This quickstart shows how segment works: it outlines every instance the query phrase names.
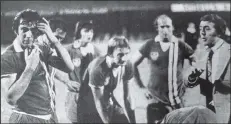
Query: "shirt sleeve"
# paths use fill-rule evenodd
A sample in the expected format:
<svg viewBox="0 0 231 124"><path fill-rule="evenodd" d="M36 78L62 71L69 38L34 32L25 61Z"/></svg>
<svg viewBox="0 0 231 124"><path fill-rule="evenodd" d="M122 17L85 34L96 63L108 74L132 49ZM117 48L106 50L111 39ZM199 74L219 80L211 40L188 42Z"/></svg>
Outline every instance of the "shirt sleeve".
<svg viewBox="0 0 231 124"><path fill-rule="evenodd" d="M104 77L102 71L102 69L101 68L94 65L96 63L94 62L90 64L88 69L89 73L89 86L94 86L92 87L98 88L103 87L105 82Z"/></svg>
<svg viewBox="0 0 231 124"><path fill-rule="evenodd" d="M194 51L187 43L180 41L179 42L179 46L182 50L185 58L189 58L194 52Z"/></svg>
<svg viewBox="0 0 231 124"><path fill-rule="evenodd" d="M1 77L5 75L10 74L17 73L15 67L15 62L12 56L5 55L1 55Z"/></svg>
<svg viewBox="0 0 231 124"><path fill-rule="evenodd" d="M53 54L52 56L53 52L50 47L49 45L45 44L41 45L40 44L40 48L43 52L42 55L41 59L42 57L42 62L43 60L46 64L47 63L52 66L63 71L68 72L68 68L67 68L65 63L61 57L60 56L58 52L57 51L58 56L53 56Z"/></svg>
<svg viewBox="0 0 231 124"><path fill-rule="evenodd" d="M148 40L150 41L146 41L140 48L139 51L144 57L148 57L148 53L150 49L150 42L152 41Z"/></svg>

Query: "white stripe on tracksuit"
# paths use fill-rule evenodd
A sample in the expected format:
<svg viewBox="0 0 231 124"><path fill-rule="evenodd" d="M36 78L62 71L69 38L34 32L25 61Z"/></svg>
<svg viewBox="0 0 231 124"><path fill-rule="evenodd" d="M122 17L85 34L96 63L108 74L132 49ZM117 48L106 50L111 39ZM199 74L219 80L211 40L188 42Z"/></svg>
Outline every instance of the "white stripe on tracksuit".
<svg viewBox="0 0 231 124"><path fill-rule="evenodd" d="M169 99L172 106L180 103L182 101L179 99L178 92L177 87L178 89L177 82L177 71L178 55L178 41L174 41L176 42L171 42L170 45L169 56L168 73L168 83L169 95Z"/></svg>
<svg viewBox="0 0 231 124"><path fill-rule="evenodd" d="M46 73L46 78L47 82L46 80L47 83L49 92L51 99L50 103L51 105L52 110L54 111L55 107L54 103L55 99L55 93L53 89L54 84L53 80L54 82L54 75L53 77L55 70L52 66L52 71L50 76L49 73L45 64L45 63L40 61Z"/></svg>

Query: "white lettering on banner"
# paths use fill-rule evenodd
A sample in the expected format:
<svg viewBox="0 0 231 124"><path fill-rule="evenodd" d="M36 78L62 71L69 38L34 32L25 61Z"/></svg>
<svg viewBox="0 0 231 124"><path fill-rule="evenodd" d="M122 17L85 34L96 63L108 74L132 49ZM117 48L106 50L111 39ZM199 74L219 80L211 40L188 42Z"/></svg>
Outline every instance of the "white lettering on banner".
<svg viewBox="0 0 231 124"><path fill-rule="evenodd" d="M226 2L228 3L223 2L225 3L177 3L171 4L171 6L170 7L172 12L196 12L211 11L224 11L229 12L230 10L230 3Z"/></svg>

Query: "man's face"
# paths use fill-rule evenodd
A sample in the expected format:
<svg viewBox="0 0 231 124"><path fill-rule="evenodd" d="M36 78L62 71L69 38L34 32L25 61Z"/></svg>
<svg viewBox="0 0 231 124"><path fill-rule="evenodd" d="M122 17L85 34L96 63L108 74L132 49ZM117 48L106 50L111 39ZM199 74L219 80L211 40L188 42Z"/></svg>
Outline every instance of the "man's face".
<svg viewBox="0 0 231 124"><path fill-rule="evenodd" d="M34 34L35 34L36 31L37 33L38 29L36 28L36 24L35 20L34 22L29 22L23 19L20 19L20 24L19 24L17 36L19 40L22 47L27 48L32 46L35 38Z"/></svg>
<svg viewBox="0 0 231 124"><path fill-rule="evenodd" d="M215 38L217 37L217 33L215 27L214 29L215 24L213 22L205 21L201 21L200 24L200 35L202 42L203 40L204 45L205 45L209 46L214 44Z"/></svg>
<svg viewBox="0 0 231 124"><path fill-rule="evenodd" d="M122 64L127 61L127 55L129 54L130 50L130 49L126 47L121 48L117 47L119 48L115 48L113 53L114 63L118 65Z"/></svg>
<svg viewBox="0 0 231 124"><path fill-rule="evenodd" d="M158 19L157 24L158 22L158 29L157 27L158 33L162 39L168 39L169 40L172 36L173 32L173 28L172 21L171 19L166 17L167 18L162 18Z"/></svg>
<svg viewBox="0 0 231 124"><path fill-rule="evenodd" d="M61 29L58 28L58 30L57 28L55 32L53 32L56 37L59 41L59 42L63 42L63 41L65 38L67 33Z"/></svg>
<svg viewBox="0 0 231 124"><path fill-rule="evenodd" d="M93 29L83 28L82 28L80 32L81 37L81 41L87 42L91 42L94 34Z"/></svg>

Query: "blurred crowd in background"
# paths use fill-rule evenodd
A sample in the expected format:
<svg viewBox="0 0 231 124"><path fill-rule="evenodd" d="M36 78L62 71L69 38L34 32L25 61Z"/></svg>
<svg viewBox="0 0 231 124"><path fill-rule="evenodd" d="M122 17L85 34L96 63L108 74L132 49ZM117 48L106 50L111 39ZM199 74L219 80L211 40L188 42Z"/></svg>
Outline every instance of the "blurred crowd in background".
<svg viewBox="0 0 231 124"><path fill-rule="evenodd" d="M230 42L230 3L225 1L217 3L218 2L213 3L204 1L205 2L185 2L163 1L165 2L157 1L122 1L118 2L114 1L107 2L107 1L94 2L88 1L87 2L81 1L71 1L67 2L59 1L53 2L45 1L39 1L27 2L23 1L17 4L12 1L8 2L2 2L1 7L1 30L1 44L10 44L14 38L14 34L11 27L13 18L17 12L23 9L30 8L38 10L39 13L48 19L53 18L59 18L63 19L66 23L68 28L68 35L64 43L65 44L71 43L76 22L80 20L93 20L95 27L95 31L94 42L104 42L109 40L112 36L117 35L123 35L127 37L130 42L139 42L152 37L154 32L156 33L153 27L153 20L160 14L165 13L171 17L175 26L175 35L180 38L186 39L186 41L194 48L196 47L194 42L191 40L197 39L199 35L198 32L199 27L198 26L200 17L208 13L215 13L219 15L226 20L227 24L227 29L226 36L223 36L226 40ZM189 8L192 6L196 6L197 3L198 8ZM180 8L179 5L183 6L185 8ZM198 5L204 5L204 8L200 6Z"/></svg>

